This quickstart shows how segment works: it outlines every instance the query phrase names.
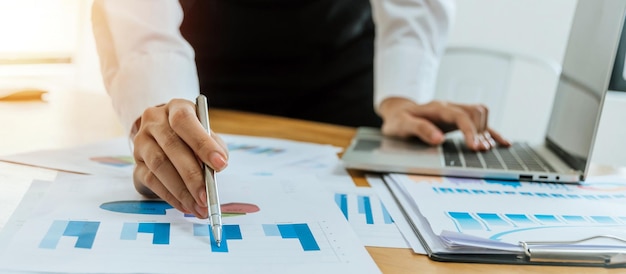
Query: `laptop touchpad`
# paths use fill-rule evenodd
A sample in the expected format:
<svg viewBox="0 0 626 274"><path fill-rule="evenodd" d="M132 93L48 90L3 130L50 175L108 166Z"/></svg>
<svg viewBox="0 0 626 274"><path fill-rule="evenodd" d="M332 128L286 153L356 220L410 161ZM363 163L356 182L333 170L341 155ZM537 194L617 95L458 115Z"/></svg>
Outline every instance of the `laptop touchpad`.
<svg viewBox="0 0 626 274"><path fill-rule="evenodd" d="M443 158L440 153L438 147L432 146L415 139L401 139L385 137L381 139L364 139L358 140L353 150L359 154L352 155L360 159L356 161L368 162L375 165L392 165L400 170L406 171L415 169L441 167L443 162Z"/></svg>

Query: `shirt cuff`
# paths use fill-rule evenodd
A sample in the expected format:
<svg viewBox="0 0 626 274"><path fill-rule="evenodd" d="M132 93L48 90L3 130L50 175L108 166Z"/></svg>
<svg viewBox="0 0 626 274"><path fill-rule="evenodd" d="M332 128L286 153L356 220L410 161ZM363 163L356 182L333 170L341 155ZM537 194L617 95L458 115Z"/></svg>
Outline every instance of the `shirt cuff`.
<svg viewBox="0 0 626 274"><path fill-rule="evenodd" d="M147 108L167 103L174 98L186 99L193 102L199 93L199 87L197 73L194 62L175 53L158 53L156 54L140 54L128 60L127 64L121 66L108 90L111 97L113 106L121 121L128 137L134 122L140 117Z"/></svg>
<svg viewBox="0 0 626 274"><path fill-rule="evenodd" d="M387 98L394 97L406 98L420 104L431 101L434 97L437 73L439 65L439 61L435 55L431 54L425 54L425 50L421 49L416 45L407 46L405 45L395 45L383 51L379 51L375 59L375 68L376 66L374 107L377 111L382 101Z"/></svg>

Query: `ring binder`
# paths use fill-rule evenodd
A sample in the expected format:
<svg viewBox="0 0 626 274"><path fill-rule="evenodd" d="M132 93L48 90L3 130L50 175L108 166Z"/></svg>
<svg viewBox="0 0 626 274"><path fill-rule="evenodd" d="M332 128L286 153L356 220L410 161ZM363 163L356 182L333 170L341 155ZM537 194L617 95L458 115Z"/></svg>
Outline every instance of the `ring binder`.
<svg viewBox="0 0 626 274"><path fill-rule="evenodd" d="M531 242L519 241L522 247L526 257L529 262L558 263L595 264L610 266L622 265L626 264L626 246L617 246L613 247L607 246L576 246L576 244L581 243L600 238L611 239L626 243L626 239L611 235L600 235L573 241L545 241Z"/></svg>

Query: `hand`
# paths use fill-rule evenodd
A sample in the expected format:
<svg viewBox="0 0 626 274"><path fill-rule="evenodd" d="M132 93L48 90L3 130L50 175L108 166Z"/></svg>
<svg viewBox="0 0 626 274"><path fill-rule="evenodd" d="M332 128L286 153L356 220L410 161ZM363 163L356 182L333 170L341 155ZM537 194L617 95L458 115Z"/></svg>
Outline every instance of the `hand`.
<svg viewBox="0 0 626 274"><path fill-rule="evenodd" d="M417 104L407 99L394 97L386 99L380 104L379 113L383 120L382 131L384 135L403 137L416 136L426 143L433 145L441 144L445 140L444 133L458 129L463 133L468 148L478 151L491 149L497 145L510 146L510 143L495 131L488 127L488 109L481 105L468 105L437 101L433 101L426 104Z"/></svg>
<svg viewBox="0 0 626 274"><path fill-rule="evenodd" d="M216 171L222 171L227 165L228 154L226 145L213 131L210 136L202 126L196 115L195 104L189 101L180 99L175 99L166 104L146 109L142 115L135 124L133 132L134 150L133 154L136 164L133 177L135 187L139 193L149 197L159 197L182 212L193 214L199 218L207 218L207 200L202 168L200 162L206 163Z"/></svg>

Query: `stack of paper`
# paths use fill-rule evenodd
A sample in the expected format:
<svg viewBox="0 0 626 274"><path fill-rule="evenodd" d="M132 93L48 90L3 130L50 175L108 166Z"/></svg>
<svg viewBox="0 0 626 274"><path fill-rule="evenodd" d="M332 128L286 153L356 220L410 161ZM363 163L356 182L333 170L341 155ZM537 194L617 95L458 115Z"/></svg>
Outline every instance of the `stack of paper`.
<svg viewBox="0 0 626 274"><path fill-rule="evenodd" d="M43 193L42 198L21 205L34 208L29 214L14 217L7 227L0 253L0 269L5 270L96 273L202 273L211 272L248 273L262 270L295 273L316 273L331 271L377 273L378 269L354 233L333 204L325 202L326 192L304 175L298 178L264 178L246 175L225 175L220 177L224 217L224 239L219 248L212 238L207 222L181 213L162 201L144 199L136 193L127 179L119 177L62 175L54 183L36 182L32 185Z"/></svg>
<svg viewBox="0 0 626 274"><path fill-rule="evenodd" d="M394 195L411 225L413 234L418 236L431 257L442 260L525 263L533 259L532 251L545 259L547 249L554 255L546 259L560 262L577 251L581 263L613 264L625 262L623 257L626 252L626 198L626 180L618 177L593 177L583 184L576 185L469 179L393 174L384 176L388 187Z"/></svg>
<svg viewBox="0 0 626 274"><path fill-rule="evenodd" d="M147 200L135 192L132 182L133 163L128 140L121 138L74 148L45 151L35 151L18 155L2 156L0 160L65 171L79 174L60 172L56 178L34 180L23 199L0 234L0 271L21 271L79 273L105 272L110 273L178 273L217 272L244 273L257 272L318 273L323 271L376 273L380 272L363 246L408 247L386 207L371 189L356 187L338 159L339 149L331 146L269 138L233 135L222 135L229 148L229 168L217 174L225 226L225 240L219 248L214 243L206 221L187 216L160 200ZM1 215L7 215L3 207Z"/></svg>

